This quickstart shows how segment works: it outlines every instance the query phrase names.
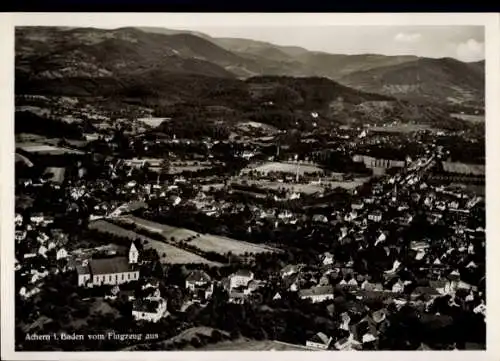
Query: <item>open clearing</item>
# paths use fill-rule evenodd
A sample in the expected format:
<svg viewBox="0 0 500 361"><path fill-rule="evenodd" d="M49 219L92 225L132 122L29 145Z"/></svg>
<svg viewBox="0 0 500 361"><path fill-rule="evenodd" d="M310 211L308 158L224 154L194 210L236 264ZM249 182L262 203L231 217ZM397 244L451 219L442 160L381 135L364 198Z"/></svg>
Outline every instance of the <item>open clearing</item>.
<svg viewBox="0 0 500 361"><path fill-rule="evenodd" d="M259 245L247 242L216 235L202 234L196 232L188 229L173 227L132 216L126 216L119 219L133 223L139 227L155 232L159 233L169 241L173 236L177 242L184 241L191 237L196 237L187 243L205 252L216 252L220 254L225 254L229 252L235 255L240 255L246 253L252 254L274 252L278 251L277 249L263 245Z"/></svg>
<svg viewBox="0 0 500 361"><path fill-rule="evenodd" d="M203 264L207 264L213 266L221 266L221 264L214 262L212 262L202 257L168 244L158 241L123 228L104 220L100 220L89 223L89 228L103 232L107 232L122 237L126 237L132 240L138 239L148 241L143 247L155 249L158 252L161 262L167 264L190 264L194 263ZM162 257L164 253L166 257Z"/></svg>
<svg viewBox="0 0 500 361"><path fill-rule="evenodd" d="M243 172L252 170L263 173L276 172L280 172L291 173L296 174L297 170L297 164L292 162L288 163L289 162L267 162L252 168L247 168ZM298 170L299 174L322 172L324 171L321 168L313 164L299 164Z"/></svg>

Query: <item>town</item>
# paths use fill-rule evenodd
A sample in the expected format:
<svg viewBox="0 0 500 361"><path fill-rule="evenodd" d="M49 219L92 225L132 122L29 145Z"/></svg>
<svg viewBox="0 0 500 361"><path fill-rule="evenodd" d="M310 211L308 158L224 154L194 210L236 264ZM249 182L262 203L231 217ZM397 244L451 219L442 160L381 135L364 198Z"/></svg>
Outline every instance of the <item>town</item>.
<svg viewBox="0 0 500 361"><path fill-rule="evenodd" d="M486 350L486 199L485 28L481 26L329 26L221 27L221 32L129 26L114 29L111 21L106 27L19 26L15 28L15 230L13 234L15 286L15 352L68 351L369 351ZM233 38L235 33L247 34L248 38Z"/></svg>
<svg viewBox="0 0 500 361"><path fill-rule="evenodd" d="M88 125L94 131L82 134L82 139L51 142L51 138L19 133L16 145L16 333L20 349L72 350L76 345L61 341L42 343L24 341L26 333L75 332L157 333L159 339L146 343L137 339L98 339L76 347L107 350L244 349L326 350L443 349L481 348L485 341L485 229L484 166L474 159L474 134L462 131L436 131L427 128L398 131L401 125L344 127L328 132L321 128L290 137L271 127L252 122L232 131L239 133L227 138L183 138L156 130L158 125L171 120L149 116L132 120L130 129L124 129L124 121L102 115ZM470 150L464 163L460 149L467 146ZM310 113L312 122L320 115Z"/></svg>

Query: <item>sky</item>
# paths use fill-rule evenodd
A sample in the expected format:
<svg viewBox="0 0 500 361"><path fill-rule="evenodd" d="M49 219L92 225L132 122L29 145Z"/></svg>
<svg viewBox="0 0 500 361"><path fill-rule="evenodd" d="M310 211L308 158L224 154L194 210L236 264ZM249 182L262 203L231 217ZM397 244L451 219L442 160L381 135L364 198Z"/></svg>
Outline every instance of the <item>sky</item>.
<svg viewBox="0 0 500 361"><path fill-rule="evenodd" d="M484 28L480 26L371 26L327 26L315 27L311 26L291 27L278 26L274 27L193 27L184 30L199 31L214 37L234 37L265 41L279 45L290 45L303 47L309 50L341 54L364 54L369 53L389 55L414 55L433 58L450 57L466 62L483 60L485 56L484 52Z"/></svg>

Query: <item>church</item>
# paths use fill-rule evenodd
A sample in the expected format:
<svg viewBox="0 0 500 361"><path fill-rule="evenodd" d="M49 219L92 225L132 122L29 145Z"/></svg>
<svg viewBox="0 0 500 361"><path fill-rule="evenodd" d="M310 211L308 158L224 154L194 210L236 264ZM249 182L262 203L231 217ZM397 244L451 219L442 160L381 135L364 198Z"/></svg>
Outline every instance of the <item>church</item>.
<svg viewBox="0 0 500 361"><path fill-rule="evenodd" d="M124 256L108 258L103 258L91 259L80 266L77 267L78 281L78 286L86 286L88 287L106 285L119 285L127 282L139 280L139 268L138 264L139 250L137 245L132 241L128 254L128 258Z"/></svg>

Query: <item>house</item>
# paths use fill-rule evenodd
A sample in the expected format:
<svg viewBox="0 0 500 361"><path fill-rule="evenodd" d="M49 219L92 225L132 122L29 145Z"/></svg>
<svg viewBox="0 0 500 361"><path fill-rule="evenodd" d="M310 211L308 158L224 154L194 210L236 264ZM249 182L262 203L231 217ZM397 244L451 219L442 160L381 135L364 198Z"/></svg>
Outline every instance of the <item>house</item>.
<svg viewBox="0 0 500 361"><path fill-rule="evenodd" d="M324 350L328 349L333 339L332 337L328 337L328 336L321 332L319 332L316 334L310 339L306 341L306 346L310 347Z"/></svg>
<svg viewBox="0 0 500 361"><path fill-rule="evenodd" d="M137 265L139 252L137 248L133 242L132 243L129 252L129 257L117 257L92 259L77 267L78 281L78 286L87 286L113 285L117 285L131 281L135 281L139 279L139 269Z"/></svg>
<svg viewBox="0 0 500 361"><path fill-rule="evenodd" d="M250 281L254 279L254 275L253 272L246 270L239 270L231 275L229 278L229 288L231 289L236 288L242 286L246 287Z"/></svg>
<svg viewBox="0 0 500 361"><path fill-rule="evenodd" d="M30 217L30 221L35 224L38 225L44 222L45 218L43 215L44 214L37 213L39 214L35 214Z"/></svg>
<svg viewBox="0 0 500 361"><path fill-rule="evenodd" d="M16 212L15 219L15 225L18 226L22 226L23 222L23 216L21 214L17 213Z"/></svg>
<svg viewBox="0 0 500 361"><path fill-rule="evenodd" d="M45 246L41 245L38 250L38 254L44 257L47 257L46 254L48 250Z"/></svg>
<svg viewBox="0 0 500 361"><path fill-rule="evenodd" d="M41 244L45 244L49 239L49 237L44 232L40 232L37 237L37 241Z"/></svg>
<svg viewBox="0 0 500 361"><path fill-rule="evenodd" d="M301 299L310 299L313 303L322 302L334 298L334 291L333 287L329 286L318 286L308 289L300 290L299 295Z"/></svg>
<svg viewBox="0 0 500 361"><path fill-rule="evenodd" d="M133 305L132 314L135 320L144 320L150 322L158 322L162 318L168 315L167 308L167 304L166 300L162 299L156 300L144 299L142 300L136 300Z"/></svg>
<svg viewBox="0 0 500 361"><path fill-rule="evenodd" d="M25 230L16 230L15 233L15 240L17 241L21 241L25 239L26 239L27 233L27 231Z"/></svg>
<svg viewBox="0 0 500 361"><path fill-rule="evenodd" d="M56 255L56 259L58 260L62 259L66 259L68 257L68 253L65 248L61 248L57 251Z"/></svg>
<svg viewBox="0 0 500 361"><path fill-rule="evenodd" d="M382 219L382 212L380 210L376 210L368 214L368 220L370 220L374 222L380 222Z"/></svg>
<svg viewBox="0 0 500 361"><path fill-rule="evenodd" d="M321 260L322 264L326 266L334 263L334 257L331 253L327 252L321 256Z"/></svg>
<svg viewBox="0 0 500 361"><path fill-rule="evenodd" d="M278 292L274 295L273 300L280 300L282 298L279 292Z"/></svg>
<svg viewBox="0 0 500 361"><path fill-rule="evenodd" d="M211 282L211 278L210 277L205 271L199 270L193 270L187 277L185 283L185 287L191 291L195 291L195 289L200 288L207 285L207 284Z"/></svg>
<svg viewBox="0 0 500 361"><path fill-rule="evenodd" d="M473 309L473 312L477 314L480 313L484 316L486 315L486 306L483 300L481 300L481 303Z"/></svg>
<svg viewBox="0 0 500 361"><path fill-rule="evenodd" d="M38 287L30 285L31 286L26 287L26 286L21 287L19 294L23 299L31 298L32 297L40 292L40 290Z"/></svg>

